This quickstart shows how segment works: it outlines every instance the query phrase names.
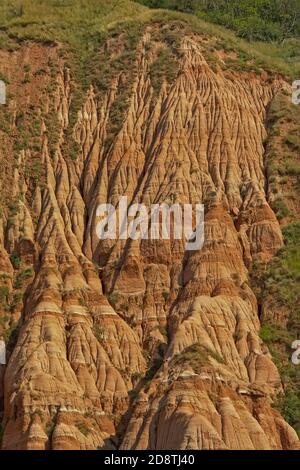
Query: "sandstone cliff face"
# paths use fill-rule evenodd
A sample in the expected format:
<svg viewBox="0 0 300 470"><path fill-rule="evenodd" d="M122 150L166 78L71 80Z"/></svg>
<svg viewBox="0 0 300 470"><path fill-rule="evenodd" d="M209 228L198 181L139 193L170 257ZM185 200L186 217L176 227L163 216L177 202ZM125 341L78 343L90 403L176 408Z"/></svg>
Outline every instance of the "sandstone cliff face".
<svg viewBox="0 0 300 470"><path fill-rule="evenodd" d="M0 276L4 291L1 313L3 333L14 330L8 345L9 360L3 380L3 449L89 449L113 447L126 449L299 449L299 441L296 433L271 405L281 387L281 380L267 348L260 339L257 301L248 283L248 269L253 259L269 259L282 245L281 230L268 201L264 144L268 138L265 122L268 108L275 96L290 89L283 79L266 73L238 72L222 67L222 60L214 67L206 61L207 36L187 34L182 38L176 61L177 73L171 83L163 79L158 91L154 89L151 66L167 45L156 37L156 28L148 27L138 41L126 105L119 128L111 138L116 103L122 93L125 78L120 74L111 79L105 92L98 94L91 83L74 118L72 102L76 88L76 76L67 65L59 48L26 43L14 52L1 52L2 69L10 79L12 96L8 106L8 134L1 129L2 188L3 214L0 227ZM131 203L205 203L205 245L201 251L185 252L182 241L99 241L96 231L98 205L107 202L117 205L120 196L127 196ZM30 81L24 80L24 67L30 63ZM109 41L106 46L112 55L119 53ZM26 143L17 146L25 133Z"/></svg>

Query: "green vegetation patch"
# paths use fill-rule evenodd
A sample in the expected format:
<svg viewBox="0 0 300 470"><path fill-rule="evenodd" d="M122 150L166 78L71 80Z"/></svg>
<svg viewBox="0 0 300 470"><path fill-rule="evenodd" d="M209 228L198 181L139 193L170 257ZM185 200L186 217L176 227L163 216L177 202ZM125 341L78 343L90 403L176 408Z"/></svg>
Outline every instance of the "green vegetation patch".
<svg viewBox="0 0 300 470"><path fill-rule="evenodd" d="M220 363L224 363L223 358L219 354L212 350L198 343L195 343L185 349L180 353L175 356L173 360L174 365L184 366L185 365L189 365L193 369L195 373L199 373L202 367L209 364L209 359L212 358Z"/></svg>
<svg viewBox="0 0 300 470"><path fill-rule="evenodd" d="M254 263L251 275L252 286L260 305L265 304L271 314L264 319L260 332L260 336L267 344L280 373L284 387L284 394L279 396L275 405L290 424L299 432L300 428L300 369L291 362L291 345L294 340L300 338L300 248L299 244L300 236L300 222L294 222L283 228L284 246L268 264ZM286 326L278 326L272 319L272 313L277 311L288 312Z"/></svg>
<svg viewBox="0 0 300 470"><path fill-rule="evenodd" d="M138 2L151 8L163 8L196 14L206 20L222 25L235 31L240 36L248 40L271 41L281 41L286 38L290 37L294 37L300 34L300 5L298 0L225 0L137 0Z"/></svg>
<svg viewBox="0 0 300 470"><path fill-rule="evenodd" d="M296 220L293 205L290 204L289 199L297 200L300 196L300 139L299 135L300 123L300 115L298 107L291 102L291 97L283 93L276 96L273 100L268 111L266 124L268 129L269 136L266 145L266 159L265 163L269 189L271 206L279 220L285 219L287 216L289 221ZM286 184L288 188L287 193L285 188Z"/></svg>

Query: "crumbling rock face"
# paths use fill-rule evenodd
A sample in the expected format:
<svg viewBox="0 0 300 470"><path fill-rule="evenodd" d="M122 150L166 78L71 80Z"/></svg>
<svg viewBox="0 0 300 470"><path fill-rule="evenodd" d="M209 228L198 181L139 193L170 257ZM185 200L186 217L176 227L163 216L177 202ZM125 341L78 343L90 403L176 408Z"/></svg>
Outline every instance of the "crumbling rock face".
<svg viewBox="0 0 300 470"><path fill-rule="evenodd" d="M136 51L137 69L122 126L111 143L106 145L111 108L118 96L120 82L113 80L107 93L99 98L92 85L87 92L74 127L70 123L73 90L76 80L59 55L58 48L27 44L5 57L6 70L11 76L15 98L10 105L12 130L17 124L16 112L21 106L40 123L40 151L36 157L30 145L18 152L17 163L10 180L18 203L12 224L6 210L0 229L0 269L10 294L16 289L16 280L27 269L33 270L26 278L21 298L11 314L18 323L17 339L10 352L4 380L3 449L91 449L115 446L126 449L295 449L300 447L296 433L272 407L272 401L281 387L280 377L268 351L259 338L259 323L256 299L248 284L248 267L254 257L268 258L282 245L282 237L278 222L267 202L264 153L266 109L276 94L287 86L281 78L211 68L205 59L205 49L200 36L186 36L182 43L177 76L173 83L164 82L157 97L154 92L149 71L152 54L150 29L141 40ZM205 203L205 247L197 252L185 252L183 241L153 240L99 240L96 231L98 205L107 202L117 206L120 196L127 196L129 203ZM21 62L30 61L32 81L27 86L26 103L18 72ZM37 157L42 170L34 185L24 169ZM77 158L71 159L65 144L72 133L78 147ZM55 64L54 79L47 71L50 62ZM21 264L12 266L12 254L17 254ZM53 121L57 125L55 142L53 136Z"/></svg>

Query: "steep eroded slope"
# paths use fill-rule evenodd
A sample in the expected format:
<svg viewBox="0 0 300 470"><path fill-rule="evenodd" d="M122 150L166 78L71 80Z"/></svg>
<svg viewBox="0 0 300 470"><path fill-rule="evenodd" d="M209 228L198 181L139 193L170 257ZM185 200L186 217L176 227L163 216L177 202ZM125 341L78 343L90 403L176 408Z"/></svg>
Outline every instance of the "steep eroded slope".
<svg viewBox="0 0 300 470"><path fill-rule="evenodd" d="M61 46L24 43L14 52L1 51L3 71L10 81L12 97L2 118L8 127L1 130L1 159L6 162L6 177L2 178L3 208L0 235L0 274L4 292L1 305L1 325L8 341L9 359L4 378L3 449L88 449L108 447L127 449L299 449L297 434L271 405L283 385L269 352L259 336L260 325L256 298L249 285L248 270L253 259L268 260L282 245L282 235L277 219L267 201L265 149L267 108L278 93L289 93L289 87L281 76L265 72L238 71L226 66L226 51L212 50L210 36L186 32L177 22L166 26L163 35L158 24L147 26L139 36L129 58L122 35L113 35L99 51L93 74L101 76L106 54L110 57L105 85L91 82L76 110L74 99L79 87L75 68L70 67ZM159 203L205 203L205 246L198 252L185 252L182 241L98 241L96 230L98 205L107 202L117 205L120 196L127 196L130 202ZM178 47L171 49L165 39L180 30ZM123 72L115 63L130 60L131 68Z"/></svg>

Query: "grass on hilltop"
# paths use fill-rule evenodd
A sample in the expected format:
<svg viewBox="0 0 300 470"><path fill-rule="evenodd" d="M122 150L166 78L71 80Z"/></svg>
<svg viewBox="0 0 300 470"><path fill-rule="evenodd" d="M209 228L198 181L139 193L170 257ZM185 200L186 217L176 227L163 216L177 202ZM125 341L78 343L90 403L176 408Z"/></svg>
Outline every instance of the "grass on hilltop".
<svg viewBox="0 0 300 470"><path fill-rule="evenodd" d="M300 49L300 39L288 39L283 44L256 42L250 44L242 39L237 37L233 32L222 27L202 20L194 15L165 10L151 10L137 3L127 0L2 0L0 7L0 47L15 47L12 38L20 41L28 39L49 43L58 42L69 44L72 50L80 59L82 63L95 51L108 35L116 34L116 29L120 31L129 29L138 23L140 27L152 22L181 21L192 31L216 36L223 42L226 49L234 49L242 52L265 68L281 72L294 79L298 77L300 70L300 61L296 51Z"/></svg>

